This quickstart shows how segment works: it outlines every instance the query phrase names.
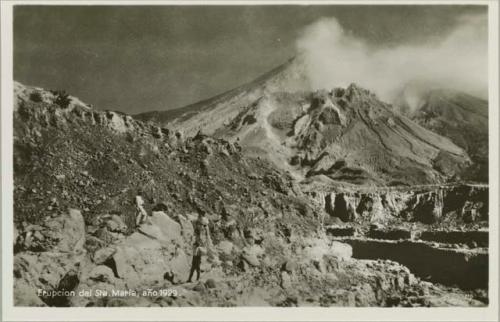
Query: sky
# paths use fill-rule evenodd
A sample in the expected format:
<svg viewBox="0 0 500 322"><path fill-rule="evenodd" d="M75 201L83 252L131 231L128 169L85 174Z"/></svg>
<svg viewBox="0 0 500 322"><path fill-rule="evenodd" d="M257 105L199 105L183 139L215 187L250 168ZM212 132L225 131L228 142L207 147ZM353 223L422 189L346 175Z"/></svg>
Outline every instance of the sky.
<svg viewBox="0 0 500 322"><path fill-rule="evenodd" d="M302 6L288 5L284 6L16 6L14 10L14 79L24 84L51 89L63 89L100 109L110 109L132 114L153 110L164 110L181 107L216 95L253 79L292 58L304 44L313 43L317 47L318 41L324 41L321 37L304 40L304 35L324 21L333 21L343 35L341 39L352 39L363 44L365 53L405 52L400 48L419 48L448 41L452 33L464 23L460 17L486 16L488 8L481 6L422 6L378 6L330 5Z"/></svg>

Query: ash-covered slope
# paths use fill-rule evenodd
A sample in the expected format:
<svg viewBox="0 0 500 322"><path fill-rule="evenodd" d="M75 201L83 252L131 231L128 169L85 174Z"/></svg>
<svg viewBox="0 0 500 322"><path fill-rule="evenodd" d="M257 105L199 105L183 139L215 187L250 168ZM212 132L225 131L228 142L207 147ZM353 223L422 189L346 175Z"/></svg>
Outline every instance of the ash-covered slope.
<svg viewBox="0 0 500 322"><path fill-rule="evenodd" d="M292 58L292 59L248 83L211 98L183 107L166 111L159 111L147 112L135 115L134 117L143 121L151 121L164 125L168 123L170 127L182 129L183 133L189 136L195 135L199 129L203 128L205 132L212 132L221 127L236 116L241 108L251 104L264 95L268 93L287 91L305 90L309 87L304 71L304 66L299 62L299 58Z"/></svg>
<svg viewBox="0 0 500 322"><path fill-rule="evenodd" d="M301 178L315 176L332 182L377 185L407 185L437 183L449 180L459 180L461 171L469 162L468 154L449 140L426 129L404 116L394 112L391 106L379 100L374 94L353 84L345 88L337 88L330 91L308 91L301 62L295 59L253 82L210 100L190 106L182 117L178 117L170 111L159 112L138 117L161 123L169 118L168 127L193 134L199 131L232 140L238 140L247 153L266 157L282 168Z"/></svg>
<svg viewBox="0 0 500 322"><path fill-rule="evenodd" d="M457 145L466 150L474 164L467 170L467 178L475 181L488 182L488 101L462 92L446 89L431 89L413 84L409 84L402 92L394 106L397 110L422 126L450 139Z"/></svg>
<svg viewBox="0 0 500 322"><path fill-rule="evenodd" d="M310 211L303 201L293 192L292 181L264 161L242 159L239 145L203 136L188 138L164 128L147 125L127 115L108 111L95 110L71 97L68 105L64 107L57 104L57 96L43 89L28 87L17 83L14 117L14 200L15 222L19 224L23 221L35 223L57 214L67 207L80 209L90 222L97 216L115 211L133 223L135 212L132 201L137 191L142 190L148 211L160 202L178 211L192 212L199 208L220 213L222 208L229 212L232 207L252 209L256 215L265 210L269 213L281 212L282 207L294 207L294 202L290 198L297 198L299 212ZM281 204L281 195L285 198Z"/></svg>

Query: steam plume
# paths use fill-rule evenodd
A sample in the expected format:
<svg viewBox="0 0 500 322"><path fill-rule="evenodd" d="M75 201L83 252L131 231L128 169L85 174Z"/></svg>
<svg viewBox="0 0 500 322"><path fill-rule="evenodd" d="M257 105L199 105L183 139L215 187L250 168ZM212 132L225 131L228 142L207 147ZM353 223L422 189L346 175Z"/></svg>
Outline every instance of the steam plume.
<svg viewBox="0 0 500 322"><path fill-rule="evenodd" d="M488 72L487 65L488 50L486 16L463 16L458 18L456 28L439 40L417 45L403 45L387 48L374 48L365 41L353 37L347 34L335 18L322 19L306 27L297 41L296 46L304 60L311 87L317 89L344 86L354 82L375 92L378 96L387 101L392 101L399 92L410 82L460 90L481 97L487 97Z"/></svg>

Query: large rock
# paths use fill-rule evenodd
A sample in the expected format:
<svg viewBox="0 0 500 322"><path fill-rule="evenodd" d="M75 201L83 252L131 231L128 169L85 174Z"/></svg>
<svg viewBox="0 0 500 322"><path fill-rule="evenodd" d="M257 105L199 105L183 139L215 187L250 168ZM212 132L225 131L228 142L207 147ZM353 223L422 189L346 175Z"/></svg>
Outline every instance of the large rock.
<svg viewBox="0 0 500 322"><path fill-rule="evenodd" d="M291 274L292 273L297 269L297 263L295 261L291 260L287 260L282 266L282 271L285 271Z"/></svg>
<svg viewBox="0 0 500 322"><path fill-rule="evenodd" d="M79 273L80 283L75 289L76 296L69 298L69 305L76 307L83 307L91 305L95 305L101 301L107 296L113 298L112 292L118 290L124 290L128 289L123 280L116 277L112 268L106 265L101 265L95 266L89 257L87 257L80 263L80 271Z"/></svg>
<svg viewBox="0 0 500 322"><path fill-rule="evenodd" d="M329 244L329 240L326 238L308 238L303 241L305 246L298 255L302 259L307 262L311 260L322 260L324 255L328 254L330 248Z"/></svg>
<svg viewBox="0 0 500 322"><path fill-rule="evenodd" d="M121 217L115 214L114 213L108 221L107 219L106 225L109 231L113 232L124 233L127 231L127 225L126 225Z"/></svg>
<svg viewBox="0 0 500 322"><path fill-rule="evenodd" d="M96 281L106 282L113 283L115 279L114 274L111 268L107 266L103 265L98 265L100 266L96 266L90 273L88 277Z"/></svg>
<svg viewBox="0 0 500 322"><path fill-rule="evenodd" d="M163 252L162 245L158 240L150 238L137 232L127 238L123 244L117 246L117 250L113 257L115 263L118 276L124 280L129 288L135 288L144 285L152 285L158 283L163 280L164 273L169 269L164 259L165 255Z"/></svg>
<svg viewBox="0 0 500 322"><path fill-rule="evenodd" d="M40 290L51 291L58 290L61 282L69 273L74 274L79 270L81 263L85 257L86 253L83 247L85 243L85 226L83 218L79 210L71 209L67 212L51 221L45 223L45 229L43 233L52 239L58 241L52 248L44 252L22 252L15 255L14 260L14 275L16 288L20 287L15 293L14 298L16 306L20 306L41 305L41 302L50 305L58 305L50 299L39 297L37 293Z"/></svg>
<svg viewBox="0 0 500 322"><path fill-rule="evenodd" d="M157 212L153 212L150 218L150 224L144 224L138 229L143 233L152 238L154 238L164 243L169 243L173 242L177 244L182 244L181 225L172 219L167 215L163 212L159 211Z"/></svg>
<svg viewBox="0 0 500 322"><path fill-rule="evenodd" d="M352 247L348 244L335 241L333 241L330 246L328 253L328 255L334 256L334 257L342 259L349 259L352 257L353 251Z"/></svg>
<svg viewBox="0 0 500 322"><path fill-rule="evenodd" d="M94 263L98 264L98 265L103 263L113 256L116 251L117 250L113 247L106 247L99 249L94 253L93 258Z"/></svg>
<svg viewBox="0 0 500 322"><path fill-rule="evenodd" d="M260 265L260 261L255 255L251 254L249 254L243 253L242 256L243 260L250 265L255 267Z"/></svg>
<svg viewBox="0 0 500 322"><path fill-rule="evenodd" d="M17 306L29 306L38 303L37 297L46 304L51 305L58 305L53 303L51 298L43 298L43 296L38 297L38 290L50 291L59 290L61 280L70 273L78 272L81 263L85 257L85 253L78 254L66 252L43 252L39 253L27 252L17 253L14 259L14 283L18 289L15 293L15 300L14 304Z"/></svg>
<svg viewBox="0 0 500 322"><path fill-rule="evenodd" d="M123 279L128 287L133 288L158 285L167 275L172 282L177 283L187 279L189 272L189 259L183 250L186 246L181 233L181 225L162 212L153 212L150 220L151 224L143 224L138 231L127 237L120 243L116 245L116 252L113 256L115 263L118 276Z"/></svg>
<svg viewBox="0 0 500 322"><path fill-rule="evenodd" d="M245 247L243 250L242 256L243 260L249 264L250 265L255 267L260 265L260 262L259 257L263 255L264 251L260 246L256 245L253 245L249 247Z"/></svg>
<svg viewBox="0 0 500 322"><path fill-rule="evenodd" d="M168 264L172 278L171 282L177 284L183 282L188 279L188 274L190 270L190 262L188 256L181 250L180 250L173 259L168 262Z"/></svg>
<svg viewBox="0 0 500 322"><path fill-rule="evenodd" d="M85 243L85 223L80 211L75 209L69 209L68 213L65 213L51 221L46 222L45 225L48 230L47 234L52 238L59 241L54 249L63 252L81 252Z"/></svg>
<svg viewBox="0 0 500 322"><path fill-rule="evenodd" d="M227 240L222 240L217 246L217 248L220 252L226 256L230 256L233 250L234 245L233 244L233 243Z"/></svg>

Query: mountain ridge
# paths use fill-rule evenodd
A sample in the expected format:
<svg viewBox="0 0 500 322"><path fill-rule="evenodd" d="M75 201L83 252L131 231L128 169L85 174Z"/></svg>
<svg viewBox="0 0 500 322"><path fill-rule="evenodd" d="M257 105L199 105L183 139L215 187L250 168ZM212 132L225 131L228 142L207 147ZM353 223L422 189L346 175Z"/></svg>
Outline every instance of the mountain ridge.
<svg viewBox="0 0 500 322"><path fill-rule="evenodd" d="M190 105L188 112L177 118L168 111L153 114L148 113L134 117L181 131L190 135L200 132L240 143L249 155L267 157L280 168L290 172L299 180L312 176L325 176L334 182L343 181L372 185L408 185L442 182L460 179L460 174L470 161L466 153L448 139L432 132L401 114L395 112L391 105L380 101L376 95L354 84L341 88L313 91L308 87L301 59L295 58L253 81L210 99Z"/></svg>
<svg viewBox="0 0 500 322"><path fill-rule="evenodd" d="M448 138L457 145L464 149L470 156L474 164L468 169L467 178L474 180L488 182L488 148L489 144L488 119L488 101L465 93L450 89L423 87L419 84L409 84L401 93L394 105L394 109L426 128ZM418 100L411 99L418 96Z"/></svg>

